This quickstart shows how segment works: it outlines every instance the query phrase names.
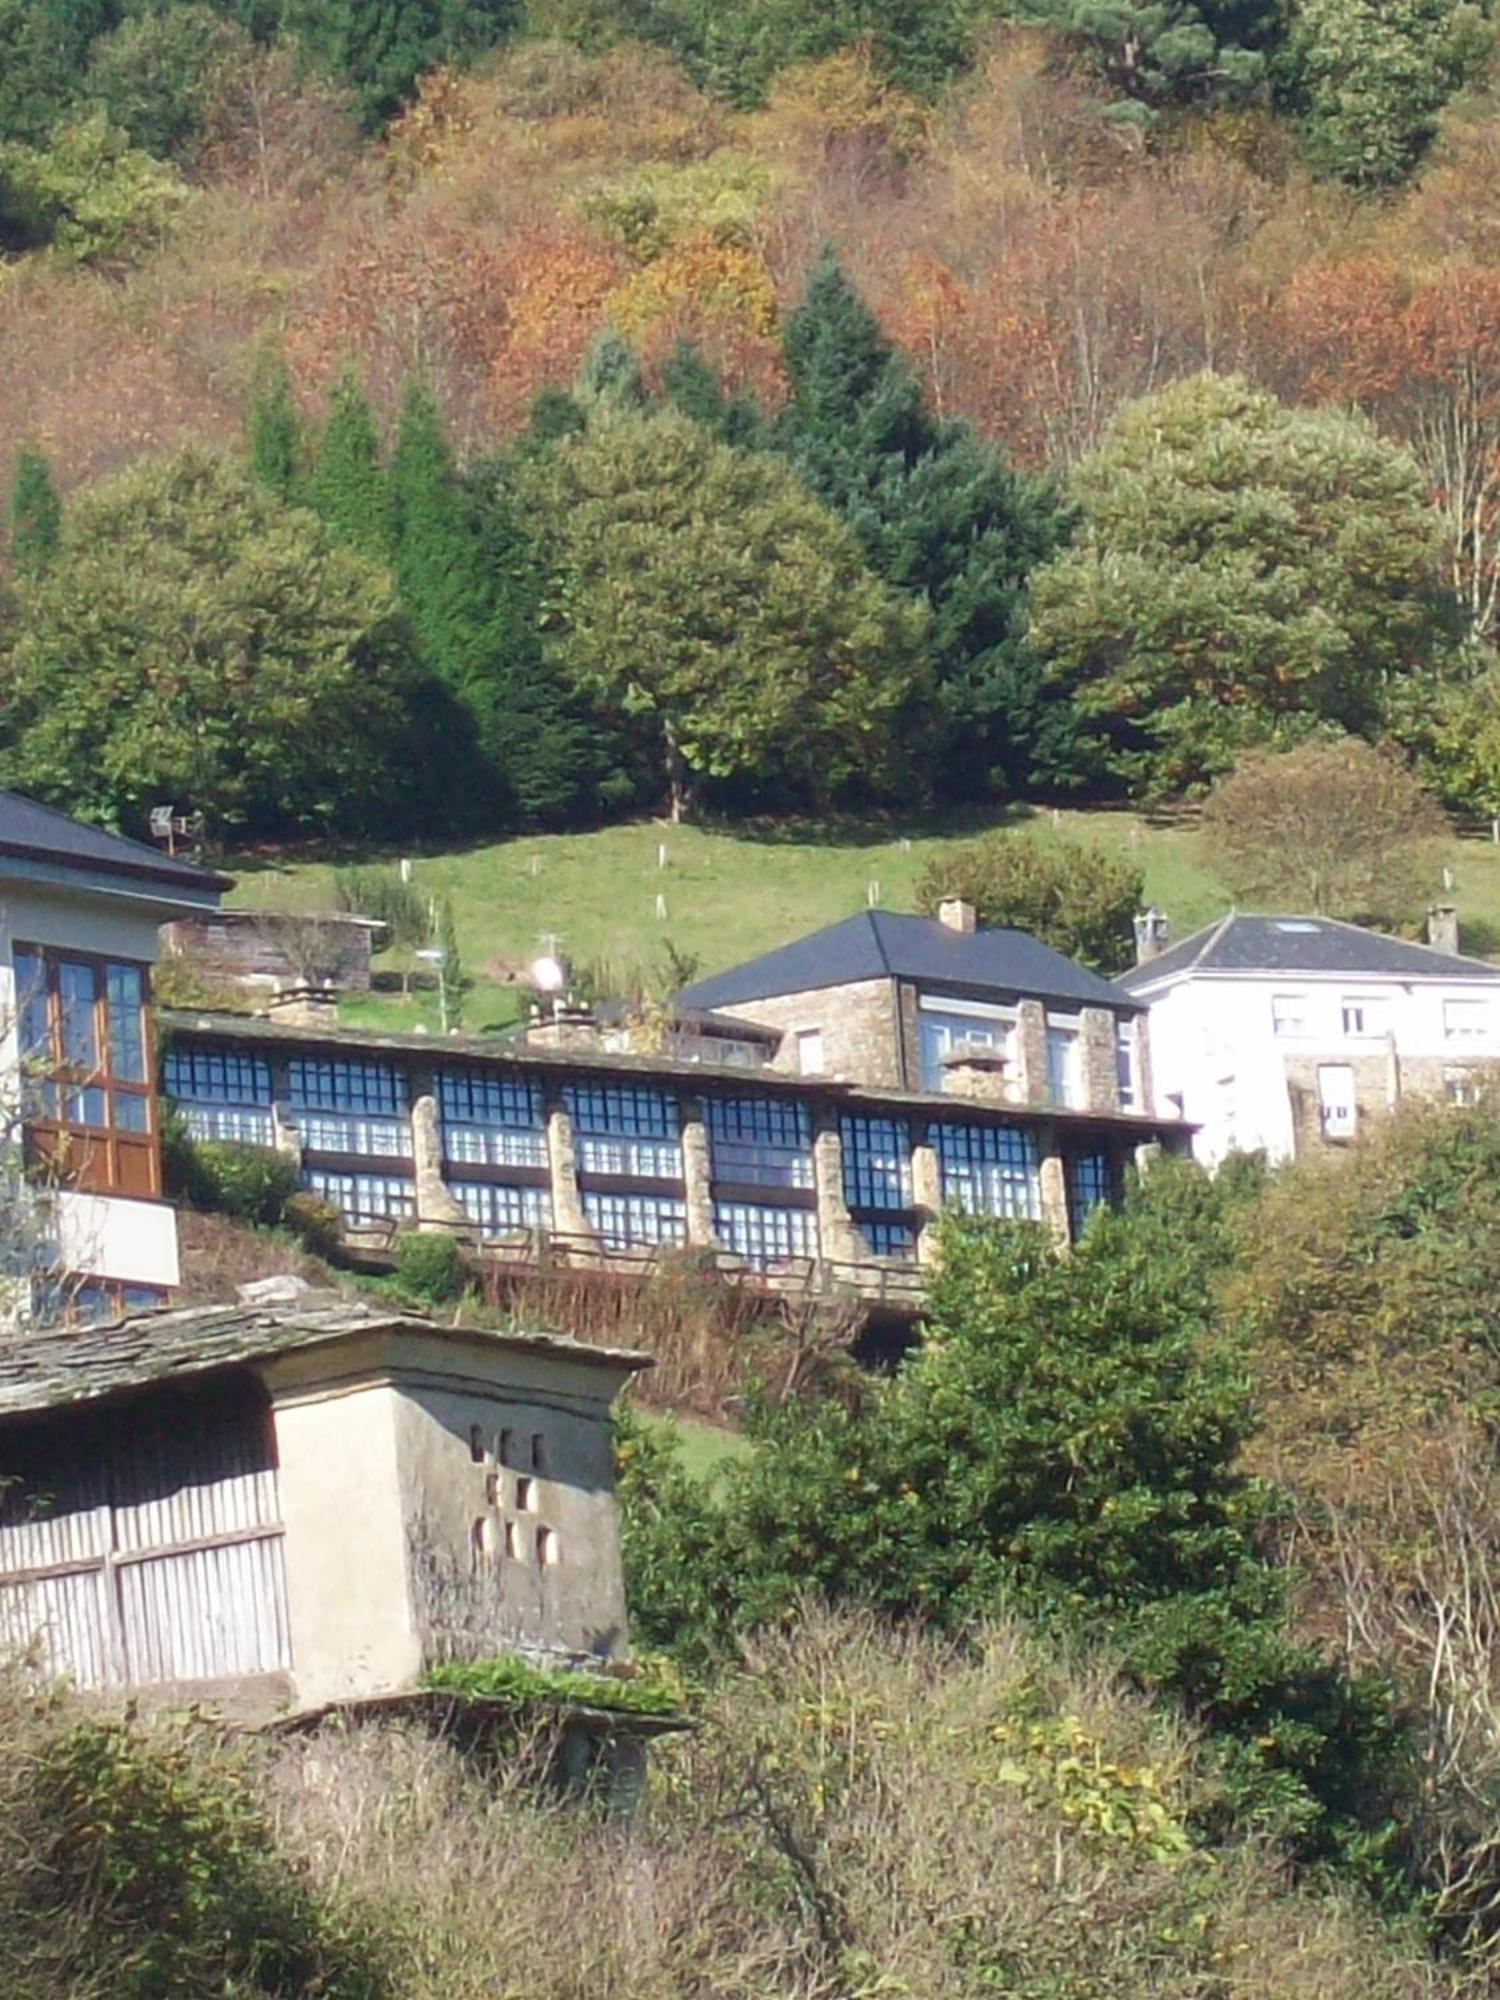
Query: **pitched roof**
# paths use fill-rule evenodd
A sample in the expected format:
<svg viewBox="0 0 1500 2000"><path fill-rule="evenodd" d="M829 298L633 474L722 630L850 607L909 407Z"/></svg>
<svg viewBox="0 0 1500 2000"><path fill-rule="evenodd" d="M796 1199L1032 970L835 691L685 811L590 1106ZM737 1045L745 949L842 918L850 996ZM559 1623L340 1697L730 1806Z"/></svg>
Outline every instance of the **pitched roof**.
<svg viewBox="0 0 1500 2000"><path fill-rule="evenodd" d="M1335 918L1301 915L1247 915L1233 912L1118 977L1116 985L1133 994L1164 980L1197 972L1236 973L1274 972L1473 980L1500 978L1500 966L1395 938Z"/></svg>
<svg viewBox="0 0 1500 2000"><path fill-rule="evenodd" d="M293 1304L273 1305L239 1303L136 1314L96 1325L35 1331L22 1328L0 1343L0 1417L80 1404L153 1383L175 1381L372 1332L417 1333L437 1343L487 1346L511 1351L564 1355L572 1361L631 1371L652 1365L651 1357L634 1351L589 1345L561 1335L441 1326L417 1313L382 1311L335 1293L313 1293Z"/></svg>
<svg viewBox="0 0 1500 2000"><path fill-rule="evenodd" d="M870 909L686 987L677 997L680 1004L714 1009L776 996L883 978L906 978L929 986L1023 995L1119 1008L1126 999L1111 983L1022 931L982 927L969 934L951 929L935 919Z"/></svg>
<svg viewBox="0 0 1500 2000"><path fill-rule="evenodd" d="M163 853L149 845L105 831L11 791L0 791L0 854L84 870L118 874L206 892L230 887L228 878Z"/></svg>

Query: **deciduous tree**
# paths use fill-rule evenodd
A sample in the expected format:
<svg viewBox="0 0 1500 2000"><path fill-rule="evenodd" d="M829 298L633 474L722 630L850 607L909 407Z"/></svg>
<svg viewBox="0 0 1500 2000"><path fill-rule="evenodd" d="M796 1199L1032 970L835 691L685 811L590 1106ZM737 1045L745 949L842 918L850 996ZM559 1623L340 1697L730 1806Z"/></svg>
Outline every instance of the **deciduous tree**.
<svg viewBox="0 0 1500 2000"><path fill-rule="evenodd" d="M1442 815L1398 759L1355 738L1311 740L1285 753L1252 752L1215 786L1204 806L1203 837L1220 877L1241 902L1352 919L1389 919L1413 916L1432 889L1435 874L1433 846L1447 831Z"/></svg>
<svg viewBox="0 0 1500 2000"><path fill-rule="evenodd" d="M519 497L535 524L546 578L543 606L550 651L571 681L644 738L676 815L681 815L695 786L714 780L773 786L782 798L825 801L889 788L901 758L900 733L924 687L921 617L865 571L854 538L771 457L735 452L672 411L647 417L596 407L586 432L566 437L521 472Z"/></svg>
<svg viewBox="0 0 1500 2000"><path fill-rule="evenodd" d="M918 909L933 914L946 897L960 897L974 905L980 924L1016 928L1037 937L1058 950L1106 973L1119 972L1132 962L1135 916L1144 902L1144 877L1139 865L1109 853L1096 844L1061 836L1044 837L1020 831L995 830L974 841L945 848L926 865L915 889Z"/></svg>
<svg viewBox="0 0 1500 2000"><path fill-rule="evenodd" d="M1069 488L1081 521L1073 544L1031 576L1031 632L1054 682L1093 724L1093 770L1138 790L1180 791L1218 775L1247 745L1324 721L1357 733L1377 731L1392 685L1451 660L1461 621L1443 572L1441 533L1414 462L1355 415L1289 409L1240 379L1203 375L1128 406L1117 416L1102 446L1077 466Z"/></svg>

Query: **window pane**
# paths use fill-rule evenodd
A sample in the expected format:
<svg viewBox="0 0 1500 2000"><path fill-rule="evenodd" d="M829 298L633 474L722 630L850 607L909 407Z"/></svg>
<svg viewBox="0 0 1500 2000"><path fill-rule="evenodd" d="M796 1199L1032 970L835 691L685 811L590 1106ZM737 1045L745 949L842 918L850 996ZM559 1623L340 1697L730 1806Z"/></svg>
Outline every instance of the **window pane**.
<svg viewBox="0 0 1500 2000"><path fill-rule="evenodd" d="M106 1124L105 1093L101 1088L91 1087L78 1089L65 1089L63 1095L63 1120L67 1123L102 1129Z"/></svg>
<svg viewBox="0 0 1500 2000"><path fill-rule="evenodd" d="M42 1063L49 1061L52 1055L48 1019L46 967L40 954L18 948L13 955L19 1023L20 1048L23 1061Z"/></svg>
<svg viewBox="0 0 1500 2000"><path fill-rule="evenodd" d="M116 1130L145 1134L149 1129L148 1102L145 1096L120 1091L112 1093L113 1121Z"/></svg>
<svg viewBox="0 0 1500 2000"><path fill-rule="evenodd" d="M94 1015L95 980L94 969L91 965L65 959L59 962L58 971L61 1023L61 1054L66 1065L91 1073L100 1066Z"/></svg>
<svg viewBox="0 0 1500 2000"><path fill-rule="evenodd" d="M1040 1216L1039 1160L1035 1137L1029 1130L1003 1126L983 1126L944 1122L930 1128L939 1163L942 1198L969 1212L1036 1221Z"/></svg>
<svg viewBox="0 0 1500 2000"><path fill-rule="evenodd" d="M844 1195L851 1208L902 1210L912 1205L909 1131L904 1121L848 1116L841 1119Z"/></svg>
<svg viewBox="0 0 1500 2000"><path fill-rule="evenodd" d="M147 1079L142 1016L143 986L140 969L134 965L111 963L106 967L106 990L111 1071L114 1076L126 1081L143 1082Z"/></svg>

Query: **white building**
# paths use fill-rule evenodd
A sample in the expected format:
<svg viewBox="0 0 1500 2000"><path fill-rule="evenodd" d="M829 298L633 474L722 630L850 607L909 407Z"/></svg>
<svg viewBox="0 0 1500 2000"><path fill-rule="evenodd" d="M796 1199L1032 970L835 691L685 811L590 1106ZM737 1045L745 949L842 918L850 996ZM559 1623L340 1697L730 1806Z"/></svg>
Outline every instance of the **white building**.
<svg viewBox="0 0 1500 2000"><path fill-rule="evenodd" d="M157 1302L179 1280L175 1212L163 1199L149 972L156 955L159 924L217 908L224 878L9 793L0 793L0 1118L10 1160L23 1150L34 1181L51 1190L38 1200L21 1197L14 1173L8 1181L5 1258L12 1283L35 1272L65 1278L67 1294L78 1310Z"/></svg>
<svg viewBox="0 0 1500 2000"><path fill-rule="evenodd" d="M1184 1117L1198 1126L1194 1152L1209 1165L1236 1151L1262 1151L1275 1163L1350 1141L1371 1117L1387 1114L1407 1096L1470 1103L1489 1082L1500 1088L1500 967L1447 950L1411 943L1323 917L1231 914L1177 944L1158 951L1118 979L1117 986L1149 1007L1155 1114Z"/></svg>

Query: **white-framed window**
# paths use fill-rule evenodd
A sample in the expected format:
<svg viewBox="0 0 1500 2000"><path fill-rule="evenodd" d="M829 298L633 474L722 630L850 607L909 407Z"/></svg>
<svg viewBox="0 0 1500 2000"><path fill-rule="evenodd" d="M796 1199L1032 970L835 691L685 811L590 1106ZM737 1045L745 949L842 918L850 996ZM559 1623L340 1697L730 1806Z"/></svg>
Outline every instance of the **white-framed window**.
<svg viewBox="0 0 1500 2000"><path fill-rule="evenodd" d="M1445 1041L1478 1041L1491 1039L1491 1005L1487 1000L1450 998L1443 1001L1443 1029Z"/></svg>
<svg viewBox="0 0 1500 2000"><path fill-rule="evenodd" d="M1345 1039L1366 1039L1383 1035L1386 1029L1385 1004L1381 999L1369 996L1344 996L1341 1002L1341 1029Z"/></svg>
<svg viewBox="0 0 1500 2000"><path fill-rule="evenodd" d="M1080 1092L1080 1039L1076 1019L1048 1017L1045 1032L1048 1096L1050 1103L1059 1108L1077 1108Z"/></svg>
<svg viewBox="0 0 1500 2000"><path fill-rule="evenodd" d="M1480 1103L1485 1093L1485 1083L1482 1073L1471 1069L1450 1066L1444 1069L1444 1091L1446 1103L1455 1106L1473 1106Z"/></svg>
<svg viewBox="0 0 1500 2000"><path fill-rule="evenodd" d="M1273 1032L1277 1037L1301 1037L1307 1033L1307 1003L1305 995L1293 993L1273 994L1271 1003Z"/></svg>
<svg viewBox="0 0 1500 2000"><path fill-rule="evenodd" d="M822 1031L820 1027L796 1030L796 1047L798 1072L803 1075L821 1075L824 1071L824 1052Z"/></svg>
<svg viewBox="0 0 1500 2000"><path fill-rule="evenodd" d="M1347 1064L1323 1064L1318 1067L1317 1082L1322 1132L1326 1140L1348 1140L1354 1136L1357 1119L1353 1068Z"/></svg>
<svg viewBox="0 0 1500 2000"><path fill-rule="evenodd" d="M954 1000L921 998L917 1009L922 1090L939 1093L943 1090L945 1057L967 1046L995 1052L1012 1064L1015 1058L1016 1012L991 1005Z"/></svg>
<svg viewBox="0 0 1500 2000"><path fill-rule="evenodd" d="M1136 1037L1136 1022L1127 1018L1115 1020L1115 1060L1117 1104L1121 1112L1136 1109L1138 1104L1135 1067Z"/></svg>

